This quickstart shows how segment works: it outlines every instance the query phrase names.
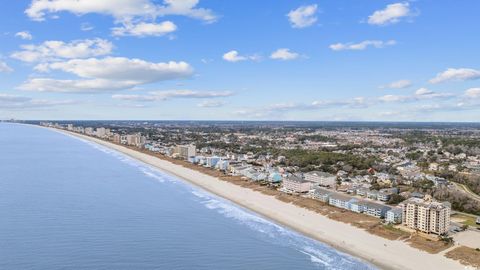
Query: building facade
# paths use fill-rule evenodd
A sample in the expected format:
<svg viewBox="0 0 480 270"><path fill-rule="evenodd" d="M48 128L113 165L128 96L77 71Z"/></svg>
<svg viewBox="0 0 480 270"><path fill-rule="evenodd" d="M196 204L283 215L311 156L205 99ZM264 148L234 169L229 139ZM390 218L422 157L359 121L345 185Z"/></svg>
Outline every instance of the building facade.
<svg viewBox="0 0 480 270"><path fill-rule="evenodd" d="M451 208L449 203L445 202L441 203L432 201L430 197L424 200L416 198L411 198L399 204L402 210L402 224L412 229L418 230L425 233L432 233L440 235L447 233L450 223Z"/></svg>
<svg viewBox="0 0 480 270"><path fill-rule="evenodd" d="M174 150L174 153L178 154L181 158L186 159L187 159L192 156L195 156L196 152L196 148L195 145L177 145Z"/></svg>
<svg viewBox="0 0 480 270"><path fill-rule="evenodd" d="M313 186L312 187L312 182L307 181L300 177L295 175L293 175L288 177L283 180L283 185L284 189L294 192L299 193L305 193L311 190Z"/></svg>
<svg viewBox="0 0 480 270"><path fill-rule="evenodd" d="M305 180L315 183L321 186L330 187L334 187L336 184L337 177L334 175L325 172L317 171L313 171L304 174Z"/></svg>
<svg viewBox="0 0 480 270"><path fill-rule="evenodd" d="M386 213L386 217L385 219L387 223L396 224L398 224L402 222L402 209L400 208L393 208Z"/></svg>

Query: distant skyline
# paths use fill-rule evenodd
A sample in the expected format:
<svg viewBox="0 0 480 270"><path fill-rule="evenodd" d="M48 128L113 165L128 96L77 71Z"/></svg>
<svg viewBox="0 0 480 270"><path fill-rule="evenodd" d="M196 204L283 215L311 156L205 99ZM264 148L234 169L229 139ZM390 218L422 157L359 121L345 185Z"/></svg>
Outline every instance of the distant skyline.
<svg viewBox="0 0 480 270"><path fill-rule="evenodd" d="M203 120L404 121L478 122L480 118L480 28L480 2L472 0L361 1L343 0L334 1L174 0L75 0L17 0L2 4L0 20L0 118L70 120L78 119L93 120Z"/></svg>

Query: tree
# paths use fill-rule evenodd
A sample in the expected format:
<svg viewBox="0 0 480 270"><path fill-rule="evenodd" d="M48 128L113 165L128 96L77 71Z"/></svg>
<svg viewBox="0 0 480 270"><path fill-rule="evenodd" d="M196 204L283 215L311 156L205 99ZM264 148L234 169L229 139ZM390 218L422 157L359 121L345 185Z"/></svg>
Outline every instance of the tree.
<svg viewBox="0 0 480 270"><path fill-rule="evenodd" d="M390 198L387 203L387 204L391 205L395 205L398 204L406 199L402 196L398 194L392 194Z"/></svg>

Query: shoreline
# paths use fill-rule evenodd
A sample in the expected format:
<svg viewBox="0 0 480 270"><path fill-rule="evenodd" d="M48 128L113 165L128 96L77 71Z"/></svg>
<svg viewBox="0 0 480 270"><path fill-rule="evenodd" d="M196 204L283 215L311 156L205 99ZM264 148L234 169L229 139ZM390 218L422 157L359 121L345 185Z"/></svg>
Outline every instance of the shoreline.
<svg viewBox="0 0 480 270"><path fill-rule="evenodd" d="M189 183L250 210L275 222L316 240L326 244L339 251L358 258L381 269L469 269L457 261L449 259L443 256L443 252L436 254L432 254L413 248L403 241L391 240L376 236L354 226L330 219L322 215L301 207L281 201L274 197L224 181L219 179L148 154L96 138L62 130L52 129L59 132L93 142L108 148L115 150L167 173L175 176Z"/></svg>

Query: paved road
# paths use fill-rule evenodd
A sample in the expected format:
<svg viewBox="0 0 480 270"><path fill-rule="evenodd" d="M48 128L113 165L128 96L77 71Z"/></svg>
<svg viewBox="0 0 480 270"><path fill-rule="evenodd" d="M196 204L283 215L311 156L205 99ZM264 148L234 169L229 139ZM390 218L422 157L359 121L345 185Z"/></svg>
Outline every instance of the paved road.
<svg viewBox="0 0 480 270"><path fill-rule="evenodd" d="M480 196L473 192L466 186L465 185L453 182L457 188L458 189L468 194L473 199L480 202Z"/></svg>

